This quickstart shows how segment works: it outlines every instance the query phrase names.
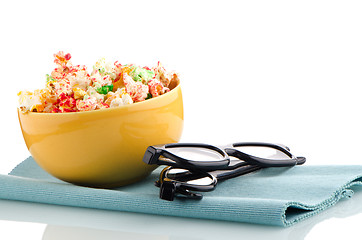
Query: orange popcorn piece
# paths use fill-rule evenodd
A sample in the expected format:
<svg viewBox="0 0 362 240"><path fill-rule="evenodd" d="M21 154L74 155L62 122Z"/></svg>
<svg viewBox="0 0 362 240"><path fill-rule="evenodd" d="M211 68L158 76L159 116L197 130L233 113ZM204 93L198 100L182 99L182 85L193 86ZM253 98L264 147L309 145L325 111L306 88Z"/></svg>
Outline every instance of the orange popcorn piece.
<svg viewBox="0 0 362 240"><path fill-rule="evenodd" d="M70 58L71 60L71 55L69 53L65 54L64 53L63 51L59 51L58 53L54 54L54 59L55 57L54 63L63 67L65 67L68 65Z"/></svg>
<svg viewBox="0 0 362 240"><path fill-rule="evenodd" d="M82 90L84 89L79 88L75 88L73 89L74 97L76 100L80 99L84 99L82 98L87 94L86 91Z"/></svg>
<svg viewBox="0 0 362 240"><path fill-rule="evenodd" d="M153 79L148 82L149 90L150 94L151 92L152 97L156 97L165 93L169 91L169 89L168 88L163 86L160 81L156 79Z"/></svg>

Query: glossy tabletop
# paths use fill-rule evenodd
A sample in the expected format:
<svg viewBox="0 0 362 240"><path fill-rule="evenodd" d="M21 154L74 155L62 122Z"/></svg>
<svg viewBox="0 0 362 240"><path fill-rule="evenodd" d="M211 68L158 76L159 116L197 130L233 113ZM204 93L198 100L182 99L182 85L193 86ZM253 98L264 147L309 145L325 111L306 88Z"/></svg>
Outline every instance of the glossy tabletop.
<svg viewBox="0 0 362 240"><path fill-rule="evenodd" d="M11 201L4 200L0 201L1 218L0 223L1 229L0 238L5 239L21 239L25 237L30 240L85 239L102 239L106 240L117 239L189 239L193 240L202 239L216 240L226 236L230 239L238 239L242 236L247 239L268 239L272 240L303 239L321 239L342 237L346 239L360 239L358 227L362 219L362 193L357 193L351 200L343 201L336 206L312 218L291 227L285 228L222 221L202 220L184 218L157 216L153 215L88 209Z"/></svg>

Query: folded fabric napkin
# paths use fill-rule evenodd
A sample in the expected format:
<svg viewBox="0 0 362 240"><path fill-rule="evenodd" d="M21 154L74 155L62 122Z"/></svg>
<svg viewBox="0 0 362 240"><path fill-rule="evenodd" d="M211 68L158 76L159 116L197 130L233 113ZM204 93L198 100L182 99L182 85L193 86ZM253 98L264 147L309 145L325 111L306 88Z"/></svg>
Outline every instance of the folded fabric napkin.
<svg viewBox="0 0 362 240"><path fill-rule="evenodd" d="M284 226L289 226L315 214L335 204L342 198L351 197L353 192L350 188L354 185L362 185L362 166L297 166L289 168L273 168L265 169L219 183L215 191L204 193L203 200L176 199L171 202L159 199L159 189L154 186L154 181L158 179L160 168L154 171L149 177L142 181L131 185L114 189L98 189L76 186L54 178L41 169L30 156L15 168L9 175L0 175L1 186L0 191L0 199L4 199L72 206L154 214L187 217L244 222Z"/></svg>

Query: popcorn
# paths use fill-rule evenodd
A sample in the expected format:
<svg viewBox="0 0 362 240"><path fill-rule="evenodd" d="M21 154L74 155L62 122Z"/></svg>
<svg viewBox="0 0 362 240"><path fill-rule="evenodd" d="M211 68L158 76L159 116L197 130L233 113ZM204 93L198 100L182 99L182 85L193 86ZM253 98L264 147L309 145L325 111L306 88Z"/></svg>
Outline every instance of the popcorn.
<svg viewBox="0 0 362 240"><path fill-rule="evenodd" d="M156 97L165 93L169 91L170 90L166 87L164 87L160 81L156 79L153 79L148 82L149 90L149 91L152 96L152 97Z"/></svg>
<svg viewBox="0 0 362 240"><path fill-rule="evenodd" d="M110 85L112 84L112 80L110 76L108 75L103 76L98 72L100 71L96 71L90 78L94 86L96 86L98 88L106 85Z"/></svg>
<svg viewBox="0 0 362 240"><path fill-rule="evenodd" d="M133 101L130 95L129 94L125 94L121 96L123 97L122 98L124 105L131 104L133 103Z"/></svg>
<svg viewBox="0 0 362 240"><path fill-rule="evenodd" d="M58 98L59 102L58 100L59 110L62 112L75 112L77 110L76 107L76 101L73 97L68 95L65 93L61 93Z"/></svg>
<svg viewBox="0 0 362 240"><path fill-rule="evenodd" d="M123 98L116 98L112 100L110 104L110 107L117 107L125 105L122 99Z"/></svg>
<svg viewBox="0 0 362 240"><path fill-rule="evenodd" d="M149 90L148 86L140 82L136 82L126 73L124 73L123 78L123 79L127 93L129 94L134 102L137 102L145 100L147 98Z"/></svg>
<svg viewBox="0 0 362 240"><path fill-rule="evenodd" d="M72 88L69 80L67 79L60 79L60 80L48 82L48 86L53 93L59 96L63 93L68 95L72 93Z"/></svg>
<svg viewBox="0 0 362 240"><path fill-rule="evenodd" d="M127 93L125 88L120 88L115 92L109 92L106 97L107 98L105 102L107 104L111 107L116 107L133 103L133 101L130 95Z"/></svg>
<svg viewBox="0 0 362 240"><path fill-rule="evenodd" d="M54 54L54 63L55 63L60 66L64 68L71 64L69 60L70 60L71 56L69 53L65 54L63 53L65 52L59 51L58 53Z"/></svg>
<svg viewBox="0 0 362 240"><path fill-rule="evenodd" d="M158 62L157 66L153 69L156 75L155 78L161 82L164 86L168 86L171 80L171 78L170 74L166 72L164 68L161 64L162 63Z"/></svg>
<svg viewBox="0 0 362 240"><path fill-rule="evenodd" d="M92 85L91 84L91 79L89 75L86 71L85 67L83 67L79 69L74 68L71 70L75 72L69 72L67 76L69 80L69 85L70 83L71 88L79 88L85 90L87 90L88 86Z"/></svg>
<svg viewBox="0 0 362 240"><path fill-rule="evenodd" d="M87 93L87 92L80 88L73 88L74 97L76 100L83 99L84 97Z"/></svg>
<svg viewBox="0 0 362 240"><path fill-rule="evenodd" d="M133 80L137 82L141 82L147 84L149 80L150 80L155 77L155 73L149 69L147 68L143 68L136 66L132 65L131 67L130 65L130 70L129 74L132 78Z"/></svg>
<svg viewBox="0 0 362 240"><path fill-rule="evenodd" d="M76 105L77 110L80 111L86 111L95 110L97 106L96 101L94 98L88 98L84 100L77 100Z"/></svg>
<svg viewBox="0 0 362 240"><path fill-rule="evenodd" d="M93 71L92 74L96 73L96 72L100 73L100 75L104 76L108 75L110 77L114 80L117 76L117 74L115 70L116 65L115 63L113 67L110 62L106 62L105 59L106 58L102 58L98 60L93 67Z"/></svg>
<svg viewBox="0 0 362 240"><path fill-rule="evenodd" d="M19 107L22 111L26 112L27 111L37 111L37 106L40 105L41 105L40 97L39 96L32 93L33 92L26 91L22 91L18 93L19 99Z"/></svg>
<svg viewBox="0 0 362 240"><path fill-rule="evenodd" d="M52 72L46 75L46 83L44 89L36 90L34 92L22 91L18 93L19 99L19 109L23 112L33 112L56 113L76 112L118 107L142 101L165 94L178 85L179 80L177 74L173 72L167 72L162 65L158 62L157 66L152 68L146 67L142 67L132 64L121 65L117 60L114 64L108 62L103 58L99 59L93 66L92 72L89 74L85 65L72 65L70 54L60 51L54 55L54 62L56 66Z"/></svg>
<svg viewBox="0 0 362 240"><path fill-rule="evenodd" d="M89 97L93 98L98 102L102 102L104 101L104 97L105 97L103 94L99 93L95 87L89 86L91 87L88 87L87 93L87 97Z"/></svg>

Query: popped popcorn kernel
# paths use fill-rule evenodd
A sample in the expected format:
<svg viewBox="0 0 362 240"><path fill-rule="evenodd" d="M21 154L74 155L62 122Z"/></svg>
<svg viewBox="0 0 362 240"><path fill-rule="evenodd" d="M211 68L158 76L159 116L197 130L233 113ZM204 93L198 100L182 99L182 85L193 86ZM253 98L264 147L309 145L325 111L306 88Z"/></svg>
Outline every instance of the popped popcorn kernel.
<svg viewBox="0 0 362 240"><path fill-rule="evenodd" d="M87 92L80 88L73 88L74 96L74 97L76 100L83 99L84 97L87 93Z"/></svg>
<svg viewBox="0 0 362 240"><path fill-rule="evenodd" d="M149 91L152 96L152 97L156 97L161 95L169 91L169 89L168 88L163 86L163 85L160 81L156 79L152 79L152 80L148 82Z"/></svg>
<svg viewBox="0 0 362 240"><path fill-rule="evenodd" d="M137 82L132 79L127 73L124 73L123 78L123 79L127 93L129 94L134 102L137 102L145 100L147 98L149 90L147 85L145 85L141 82Z"/></svg>
<svg viewBox="0 0 362 240"><path fill-rule="evenodd" d="M76 107L78 111L88 111L95 110L97 105L96 104L96 100L93 98L88 98L84 100L77 100L76 103Z"/></svg>

